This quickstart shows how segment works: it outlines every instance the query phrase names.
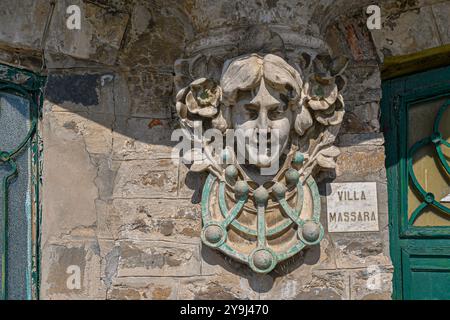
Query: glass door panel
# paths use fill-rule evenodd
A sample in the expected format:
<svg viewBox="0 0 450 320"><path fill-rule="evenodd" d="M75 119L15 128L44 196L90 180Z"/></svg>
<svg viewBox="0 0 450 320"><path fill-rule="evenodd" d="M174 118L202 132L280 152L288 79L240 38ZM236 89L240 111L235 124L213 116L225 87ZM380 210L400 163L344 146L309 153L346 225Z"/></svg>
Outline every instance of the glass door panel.
<svg viewBox="0 0 450 320"><path fill-rule="evenodd" d="M408 109L408 151L412 161L408 168L408 223L416 227L445 226L450 226L450 176L446 169L450 160L450 147L446 144L450 144L450 108L448 99L440 99L429 102L413 104Z"/></svg>
<svg viewBox="0 0 450 320"><path fill-rule="evenodd" d="M32 162L30 148L30 140L18 151L16 155L9 160L0 162L0 178L3 183L0 195L0 210L1 232L0 251L2 255L0 273L2 279L1 286L4 299L28 299L32 296L30 291L31 273L31 231L31 168ZM26 137L31 128L29 100L8 93L0 92L0 151L11 153L19 147Z"/></svg>

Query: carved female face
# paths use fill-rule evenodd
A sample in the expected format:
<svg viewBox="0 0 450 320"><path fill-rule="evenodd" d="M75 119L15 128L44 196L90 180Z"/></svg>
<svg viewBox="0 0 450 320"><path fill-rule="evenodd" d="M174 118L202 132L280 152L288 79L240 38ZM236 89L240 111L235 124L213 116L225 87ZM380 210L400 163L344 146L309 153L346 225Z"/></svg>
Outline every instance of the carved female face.
<svg viewBox="0 0 450 320"><path fill-rule="evenodd" d="M269 167L273 161L277 161L288 145L290 131L293 127L294 115L291 107L298 101L301 92L302 82L297 71L276 55L267 55L263 58L257 55L251 55L246 57L237 59L231 62L222 77L221 85L224 91L224 96L231 108L231 122L235 131L242 130L249 139L246 145L246 158L259 167ZM258 151L258 145L266 145L261 139L267 139L267 149Z"/></svg>
<svg viewBox="0 0 450 320"><path fill-rule="evenodd" d="M287 147L293 120L293 114L289 106L289 100L285 92L281 92L267 84L263 78L256 89L239 92L236 103L232 109L231 116L232 125L235 130L243 130L249 138L249 143L246 144L246 150L247 154L254 159L256 166L261 167L269 167L273 161L278 160L280 155ZM261 139L266 139L267 143L267 150L258 150L259 145L262 143ZM261 137L265 134L265 138Z"/></svg>

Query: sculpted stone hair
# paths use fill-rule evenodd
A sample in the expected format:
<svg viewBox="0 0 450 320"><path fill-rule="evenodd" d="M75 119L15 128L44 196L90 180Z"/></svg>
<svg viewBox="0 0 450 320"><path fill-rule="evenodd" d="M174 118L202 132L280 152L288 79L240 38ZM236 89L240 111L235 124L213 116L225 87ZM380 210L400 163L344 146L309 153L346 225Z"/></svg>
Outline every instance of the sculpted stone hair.
<svg viewBox="0 0 450 320"><path fill-rule="evenodd" d="M282 90L292 91L292 100L298 100L301 96L303 82L298 71L296 70L280 57L272 54L268 54L263 57L255 54L245 56L236 58L226 62L223 68L220 85L223 91L224 98L224 102L229 105L233 105L236 101L236 97L239 90L245 91L250 90L258 86L262 78L271 86L278 90Z"/></svg>

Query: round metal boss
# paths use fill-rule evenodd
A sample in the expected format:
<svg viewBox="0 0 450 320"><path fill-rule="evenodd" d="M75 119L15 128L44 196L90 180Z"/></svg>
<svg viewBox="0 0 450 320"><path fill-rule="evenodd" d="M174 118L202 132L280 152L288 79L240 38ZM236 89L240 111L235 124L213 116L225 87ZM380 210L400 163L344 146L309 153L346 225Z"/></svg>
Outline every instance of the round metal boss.
<svg viewBox="0 0 450 320"><path fill-rule="evenodd" d="M279 199L283 198L287 189L285 185L281 183L278 182L274 184L272 188L272 191L276 198Z"/></svg>
<svg viewBox="0 0 450 320"><path fill-rule="evenodd" d="M295 186L298 183L300 175L298 171L292 168L288 169L285 174L286 183L291 186Z"/></svg>
<svg viewBox="0 0 450 320"><path fill-rule="evenodd" d="M219 224L214 222L210 222L203 227L201 235L202 241L207 245L213 247L218 247L224 243L226 239L227 234L223 227Z"/></svg>
<svg viewBox="0 0 450 320"><path fill-rule="evenodd" d="M269 195L268 191L262 186L261 186L255 190L254 195L255 200L257 204L263 204L263 205L268 201Z"/></svg>
<svg viewBox="0 0 450 320"><path fill-rule="evenodd" d="M229 165L225 170L225 176L228 178L235 179L238 175L238 171L235 165Z"/></svg>
<svg viewBox="0 0 450 320"><path fill-rule="evenodd" d="M239 198L247 195L249 191L249 187L247 183L247 182L240 180L239 182L238 180L234 186L234 191L237 197Z"/></svg>
<svg viewBox="0 0 450 320"><path fill-rule="evenodd" d="M267 248L256 248L250 253L249 260L249 264L252 269L256 272L261 273L267 273L271 271L275 268L277 261L276 255L271 249Z"/></svg>
<svg viewBox="0 0 450 320"><path fill-rule="evenodd" d="M319 243L323 237L324 233L324 231L323 227L320 223L310 220L304 223L302 227L298 229L298 234L300 238L305 244L309 245L313 245Z"/></svg>

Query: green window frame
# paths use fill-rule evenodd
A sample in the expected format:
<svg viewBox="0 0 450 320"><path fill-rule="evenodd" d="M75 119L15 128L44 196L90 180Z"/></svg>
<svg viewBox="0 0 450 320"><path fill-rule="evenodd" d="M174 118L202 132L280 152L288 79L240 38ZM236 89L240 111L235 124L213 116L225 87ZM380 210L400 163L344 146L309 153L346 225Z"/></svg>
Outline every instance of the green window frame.
<svg viewBox="0 0 450 320"><path fill-rule="evenodd" d="M0 64L0 93L3 99L9 99L11 103L17 102L20 106L23 117L22 130L27 134L14 138L21 142L6 148L7 143L8 125L4 125L0 139L0 164L3 168L1 180L0 198L2 203L0 209L0 246L1 262L0 274L1 278L0 287L0 300L15 299L39 299L39 273L41 205L40 201L41 169L41 156L42 144L38 132L38 121L40 117L43 100L43 89L46 78L25 70L12 67L4 64ZM21 181L25 181L27 188L17 188ZM17 242L21 242L21 254L17 254ZM2 111L6 113L9 110L0 110L0 120L2 116ZM13 193L17 190L24 193L19 195ZM23 111L23 107L28 107L27 112ZM12 201L21 199L18 204Z"/></svg>

